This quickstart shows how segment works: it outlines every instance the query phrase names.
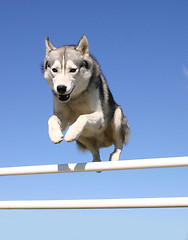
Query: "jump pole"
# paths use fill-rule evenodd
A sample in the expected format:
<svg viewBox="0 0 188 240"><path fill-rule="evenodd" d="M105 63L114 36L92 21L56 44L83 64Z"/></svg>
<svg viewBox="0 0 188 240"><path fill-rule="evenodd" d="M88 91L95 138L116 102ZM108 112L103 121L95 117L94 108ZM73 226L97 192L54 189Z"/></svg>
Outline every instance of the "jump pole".
<svg viewBox="0 0 188 240"><path fill-rule="evenodd" d="M10 201L0 201L0 209L106 209L129 208L159 208L184 207L188 207L188 197L172 197L170 198L148 198L126 199L101 199L79 200L38 200Z"/></svg>
<svg viewBox="0 0 188 240"><path fill-rule="evenodd" d="M142 169L158 168L179 167L184 167L188 166L188 157L186 156L185 157L181 157L159 158L148 159L132 160L123 160L117 161L111 162L113 161L98 162L78 163L60 164L48 165L28 166L14 167L10 167L0 168L0 176L23 175L39 174L60 173L86 172L99 171L123 170Z"/></svg>

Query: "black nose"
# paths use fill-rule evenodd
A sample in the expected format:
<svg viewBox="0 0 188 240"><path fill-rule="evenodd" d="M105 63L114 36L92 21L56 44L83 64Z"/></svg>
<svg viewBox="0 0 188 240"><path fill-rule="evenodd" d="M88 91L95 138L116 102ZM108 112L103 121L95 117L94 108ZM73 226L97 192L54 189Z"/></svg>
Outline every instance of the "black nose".
<svg viewBox="0 0 188 240"><path fill-rule="evenodd" d="M58 93L63 94L66 92L67 87L64 85L61 85L57 86L57 89Z"/></svg>

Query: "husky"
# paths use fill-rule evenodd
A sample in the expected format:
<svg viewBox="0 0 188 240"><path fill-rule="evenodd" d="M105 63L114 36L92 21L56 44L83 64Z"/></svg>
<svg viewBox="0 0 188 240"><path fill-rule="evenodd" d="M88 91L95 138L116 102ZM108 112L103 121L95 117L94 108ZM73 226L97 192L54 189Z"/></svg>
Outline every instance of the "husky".
<svg viewBox="0 0 188 240"><path fill-rule="evenodd" d="M116 104L105 79L101 71L98 63L89 52L88 40L84 34L77 45L64 46L57 48L50 42L48 37L46 37L46 56L43 65L43 73L45 78L52 89L53 95L54 114L48 120L49 137L54 144L60 143L63 139L67 142L76 141L79 147L83 150L88 150L92 153L94 162L101 162L99 148L106 147L113 145L115 146L114 150L110 155L109 161L118 161L124 144L126 145L128 141L130 132L128 122L120 106ZM61 133L68 127L69 126L65 136Z"/></svg>

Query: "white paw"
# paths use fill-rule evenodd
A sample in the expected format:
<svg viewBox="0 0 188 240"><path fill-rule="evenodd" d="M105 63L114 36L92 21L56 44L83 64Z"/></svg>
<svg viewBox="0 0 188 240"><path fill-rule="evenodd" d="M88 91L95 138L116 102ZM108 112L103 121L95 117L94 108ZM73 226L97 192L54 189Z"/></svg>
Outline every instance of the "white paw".
<svg viewBox="0 0 188 240"><path fill-rule="evenodd" d="M115 153L111 153L110 156L109 161L118 161L120 156L120 154L116 152Z"/></svg>
<svg viewBox="0 0 188 240"><path fill-rule="evenodd" d="M60 143L63 139L63 135L60 129L49 129L49 136L51 140L54 144Z"/></svg>
<svg viewBox="0 0 188 240"><path fill-rule="evenodd" d="M49 136L51 140L54 144L60 143L63 139L63 135L61 130L60 123L59 119L55 116L54 115L49 119L48 123L49 127Z"/></svg>
<svg viewBox="0 0 188 240"><path fill-rule="evenodd" d="M81 129L77 128L79 127L70 126L68 130L67 131L66 135L65 135L64 139L66 142L70 142L74 141L78 139L82 132Z"/></svg>

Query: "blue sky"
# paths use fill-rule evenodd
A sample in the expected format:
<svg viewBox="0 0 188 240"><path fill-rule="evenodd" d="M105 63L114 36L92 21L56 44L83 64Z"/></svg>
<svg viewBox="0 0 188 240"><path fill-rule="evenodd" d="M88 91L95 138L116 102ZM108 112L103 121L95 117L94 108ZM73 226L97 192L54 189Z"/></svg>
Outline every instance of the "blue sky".
<svg viewBox="0 0 188 240"><path fill-rule="evenodd" d="M45 56L44 38L48 35L53 44L58 47L65 44L77 44L83 33L89 40L90 51L98 60L116 101L121 105L124 112L128 118L131 130L131 137L128 146L122 151L121 160L164 157L188 156L188 150L188 42L188 2L184 0L162 1L163 0L100 1L72 0L66 1L30 0L24 1L0 0L0 16L1 82L0 107L1 111L0 126L1 135L0 142L0 167L65 163L92 161L90 153L83 153L77 150L76 144L63 142L58 145L53 145L50 141L48 136L47 121L53 111L52 106L52 95L50 89L42 75L40 66ZM72 240L95 239L135 239L156 240L160 239L181 240L188 240L188 208L176 209L96 210L0 211L0 238L4 240L15 239L68 239ZM65 199L162 197L188 196L187 183L188 179L187 168L176 168L172 169L162 169L104 172L100 174L94 173L84 173L49 175L1 177L0 182L0 200ZM112 148L101 150L102 160L107 161Z"/></svg>

